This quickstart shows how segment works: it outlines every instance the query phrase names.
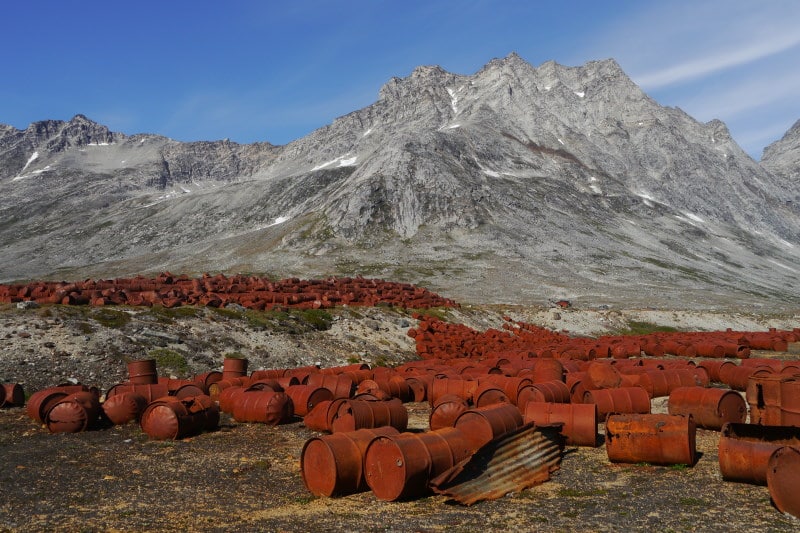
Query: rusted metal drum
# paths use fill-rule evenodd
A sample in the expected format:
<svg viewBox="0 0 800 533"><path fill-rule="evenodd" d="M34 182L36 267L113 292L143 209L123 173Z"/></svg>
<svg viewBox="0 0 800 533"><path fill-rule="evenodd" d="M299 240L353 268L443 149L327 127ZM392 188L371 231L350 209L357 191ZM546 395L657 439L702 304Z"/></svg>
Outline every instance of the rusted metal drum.
<svg viewBox="0 0 800 533"><path fill-rule="evenodd" d="M424 402L427 398L427 394L428 382L421 376L407 376L405 379L412 393L414 402Z"/></svg>
<svg viewBox="0 0 800 533"><path fill-rule="evenodd" d="M433 379L432 385L428 392L428 401L432 406L439 397L448 394L454 394L466 400L471 401L474 392L478 385L478 382L474 380L467 380L447 378Z"/></svg>
<svg viewBox="0 0 800 533"><path fill-rule="evenodd" d="M598 426L597 409L596 404L581 404L534 402L527 402L523 411L523 419L525 423L533 422L537 425L544 425L558 423L564 424L560 432L566 439L566 445L597 447Z"/></svg>
<svg viewBox="0 0 800 533"><path fill-rule="evenodd" d="M786 379L780 383L780 394L781 404L780 408L781 414L781 425L800 426L800 377L793 375L784 375Z"/></svg>
<svg viewBox="0 0 800 533"><path fill-rule="evenodd" d="M591 362L587 368L587 378L584 382L585 387L589 390L599 389L614 388L619 387L622 379L619 371L611 364L607 362Z"/></svg>
<svg viewBox="0 0 800 533"><path fill-rule="evenodd" d="M364 454L369 443L376 437L399 434L395 428L388 426L379 428L363 429L352 432L343 432L310 439L304 444L301 454L301 472L303 481L307 489L316 496L343 496L360 492L368 489L364 475Z"/></svg>
<svg viewBox="0 0 800 533"><path fill-rule="evenodd" d="M147 359L141 360L132 361L127 364L130 383L137 384L154 384L158 383L158 378L156 365L156 361L153 359Z"/></svg>
<svg viewBox="0 0 800 533"><path fill-rule="evenodd" d="M223 363L222 379L228 379L247 376L248 360L245 358L224 358Z"/></svg>
<svg viewBox="0 0 800 533"><path fill-rule="evenodd" d="M455 395L450 394L440 397L431 411L429 418L429 426L431 430L436 430L448 427L453 427L457 418L469 408L467 401Z"/></svg>
<svg viewBox="0 0 800 533"><path fill-rule="evenodd" d="M358 429L373 428L389 425L403 432L407 428L408 420L408 411L399 399L395 398L387 401L374 401L346 400L339 407L331 426L334 433L345 431L354 431Z"/></svg>
<svg viewBox="0 0 800 533"><path fill-rule="evenodd" d="M784 381L793 378L762 369L753 371L748 380L745 396L750 408L750 423L765 425L790 425L783 422L782 409L782 385Z"/></svg>
<svg viewBox="0 0 800 533"><path fill-rule="evenodd" d="M203 373L194 376L193 381L197 383L204 390L204 394L208 394L209 390L209 386L213 383L220 381L222 378L222 373L218 371L211 371Z"/></svg>
<svg viewBox="0 0 800 533"><path fill-rule="evenodd" d="M564 366L561 361L555 359L541 358L536 360L536 362L532 372L528 377L532 380L533 383L539 383L553 381L563 381L565 373Z"/></svg>
<svg viewBox="0 0 800 533"><path fill-rule="evenodd" d="M332 432L332 424L340 406L346 399L339 398L331 401L323 401L317 404L303 419L303 424L308 428L315 431L328 432Z"/></svg>
<svg viewBox="0 0 800 533"><path fill-rule="evenodd" d="M206 394L204 390L198 385L194 383L185 383L170 391L170 395L179 398L185 398L198 396Z"/></svg>
<svg viewBox="0 0 800 533"><path fill-rule="evenodd" d="M322 373L318 373L309 375L306 385L325 388L331 391L333 395L333 399L346 398L351 398L355 390L355 385L351 377L344 375L338 375Z"/></svg>
<svg viewBox="0 0 800 533"><path fill-rule="evenodd" d="M329 401L333 399L333 394L329 389L307 385L296 385L285 388L285 391L290 397L294 406L295 415L304 417L312 410L314 406L323 401Z"/></svg>
<svg viewBox="0 0 800 533"><path fill-rule="evenodd" d="M664 369L666 370L649 370L639 375L639 386L645 388L651 398L662 397L669 396L672 390L679 387L692 387L704 385L699 378L691 370Z"/></svg>
<svg viewBox="0 0 800 533"><path fill-rule="evenodd" d="M239 377L237 378L223 379L209 385L209 396L214 399L218 399L223 390L232 387L247 387L251 383L252 379L247 377Z"/></svg>
<svg viewBox="0 0 800 533"><path fill-rule="evenodd" d="M26 408L26 412L30 418L38 422L43 423L47 413L57 402L69 395L81 391L88 390L84 385L71 385L69 386L60 386L43 389L32 394L27 403Z"/></svg>
<svg viewBox="0 0 800 533"><path fill-rule="evenodd" d="M291 398L283 392L261 391L247 391L237 397L233 410L233 417L239 422L263 423L270 425L276 425L291 422L294 416L294 408Z"/></svg>
<svg viewBox="0 0 800 533"><path fill-rule="evenodd" d="M133 421L138 421L147 406L147 401L142 395L134 392L126 392L128 393L119 394L106 399L102 406L103 412L110 422L115 425L123 425Z"/></svg>
<svg viewBox="0 0 800 533"><path fill-rule="evenodd" d="M508 397L502 389L496 384L489 382L484 382L478 386L473 394L473 401L475 406L480 407L502 403L511 403Z"/></svg>
<svg viewBox="0 0 800 533"><path fill-rule="evenodd" d="M107 399L116 395L128 392L135 392L142 395L146 399L148 403L155 400L169 395L168 387L165 383L151 384L127 384L123 383L112 386L106 393L106 397Z"/></svg>
<svg viewBox="0 0 800 533"><path fill-rule="evenodd" d="M750 424L727 423L722 428L718 451L720 471L724 480L744 482L759 485L767 485L767 471L769 458L776 449L785 446L800 446L800 428L789 426L769 426Z"/></svg>
<svg viewBox="0 0 800 533"><path fill-rule="evenodd" d="M247 389L243 387L238 386L236 387L230 387L223 389L217 398L217 400L220 410L231 415L239 396L244 393Z"/></svg>
<svg viewBox="0 0 800 533"><path fill-rule="evenodd" d="M89 391L82 391L65 396L49 409L45 417L45 423L51 433L74 433L84 431L95 425L99 417L100 406L97 396Z"/></svg>
<svg viewBox="0 0 800 533"><path fill-rule="evenodd" d="M429 481L471 455L472 451L470 442L462 432L453 428L445 428L441 430L419 434L407 433L375 438L369 445L365 453L364 468L366 481L377 498L386 501L404 500L430 494Z"/></svg>
<svg viewBox="0 0 800 533"><path fill-rule="evenodd" d="M742 391L746 390L748 381L752 374L759 369L747 366L731 365L722 365L720 368L720 376L721 382L725 383L731 388L735 390Z"/></svg>
<svg viewBox="0 0 800 533"><path fill-rule="evenodd" d="M2 386L2 392L0 392L0 397L3 397L0 401L0 407L22 407L25 403L24 389L19 383L7 383Z"/></svg>
<svg viewBox="0 0 800 533"><path fill-rule="evenodd" d="M800 448L792 446L785 446L779 448L772 453L769 459L767 469L767 484L772 501L776 508L783 513L800 518Z"/></svg>
<svg viewBox="0 0 800 533"><path fill-rule="evenodd" d="M492 440L508 432L519 428L523 423L522 414L516 406L509 404L497 404L484 407L470 409L459 415L454 424L455 428L462 430L476 450Z"/></svg>
<svg viewBox="0 0 800 533"><path fill-rule="evenodd" d="M192 398L165 397L150 403L142 415L140 422L143 431L151 438L157 440L176 440L196 435L204 431L210 431L216 429L219 423L219 411L215 401L205 395Z"/></svg>
<svg viewBox="0 0 800 533"><path fill-rule="evenodd" d="M550 382L535 383L529 387L525 387L519 394L517 404L521 411L525 405L529 402L570 403L570 392L566 384L561 381L548 381Z"/></svg>
<svg viewBox="0 0 800 533"><path fill-rule="evenodd" d="M668 409L670 415L691 415L694 419L697 426L707 429L720 430L724 424L729 422L744 423L747 418L747 406L745 401L739 393L731 390L715 388L693 387L678 387L669 394Z"/></svg>
<svg viewBox="0 0 800 533"><path fill-rule="evenodd" d="M584 395L584 403L593 403L597 405L598 415L601 419L612 413L645 414L650 413L651 407L650 398L646 390L641 387L622 387L614 389L603 389L586 391Z"/></svg>
<svg viewBox="0 0 800 533"><path fill-rule="evenodd" d="M413 393L406 381L405 377L398 375L394 375L383 377L376 375L374 379L380 389L389 394L391 397L400 399L403 403L412 401L414 397Z"/></svg>
<svg viewBox="0 0 800 533"><path fill-rule="evenodd" d="M606 448L609 460L613 462L634 463L644 462L659 465L685 464L691 466L696 463L696 426L691 416L682 416L658 414L613 414L606 419Z"/></svg>

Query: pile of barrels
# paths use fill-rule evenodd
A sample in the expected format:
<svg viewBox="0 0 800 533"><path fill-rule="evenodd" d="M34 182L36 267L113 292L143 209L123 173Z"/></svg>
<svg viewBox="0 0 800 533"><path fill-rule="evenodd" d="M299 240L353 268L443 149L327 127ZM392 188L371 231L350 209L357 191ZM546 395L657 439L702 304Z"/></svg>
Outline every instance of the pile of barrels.
<svg viewBox="0 0 800 533"><path fill-rule="evenodd" d="M164 273L154 278L119 278L111 280L88 280L70 283L41 281L15 285L0 285L0 303L31 301L42 303L73 305L122 305L145 306L159 305L170 308L185 305L198 305L214 307L223 307L229 304L237 304L249 309L268 310L281 308L308 309L329 308L342 305L359 306L389 305L406 308L452 307L458 304L426 289L409 284L391 282L379 279L351 278L332 278L321 280L303 280L296 278L273 281L263 277L238 275L227 277L221 274L192 278Z"/></svg>

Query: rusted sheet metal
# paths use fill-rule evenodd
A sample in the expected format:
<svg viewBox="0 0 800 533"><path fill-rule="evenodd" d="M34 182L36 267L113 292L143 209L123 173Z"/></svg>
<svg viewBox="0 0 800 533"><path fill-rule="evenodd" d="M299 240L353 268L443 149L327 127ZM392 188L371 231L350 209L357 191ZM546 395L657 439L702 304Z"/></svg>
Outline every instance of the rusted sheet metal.
<svg viewBox="0 0 800 533"><path fill-rule="evenodd" d="M779 511L800 518L800 448L793 446L786 446L776 449L769 458L767 472L767 484L772 502Z"/></svg>
<svg viewBox="0 0 800 533"><path fill-rule="evenodd" d="M750 483L760 485L767 485L767 464L772 453L777 449L784 446L800 446L800 427L729 423L723 426L718 451L720 470L724 480Z"/></svg>
<svg viewBox="0 0 800 533"><path fill-rule="evenodd" d="M511 492L520 491L542 483L550 479L550 474L560 468L564 445L563 438L559 432L560 425L538 427L529 423L512 432L490 442L481 448L469 459L460 463L429 483L435 492L446 495L465 505L471 505L480 501L499 498Z"/></svg>
<svg viewBox="0 0 800 533"><path fill-rule="evenodd" d="M619 414L607 416L606 425L606 449L609 460L613 462L632 463L644 462L661 465L683 464L693 466L696 461L696 426L691 416L655 414Z"/></svg>

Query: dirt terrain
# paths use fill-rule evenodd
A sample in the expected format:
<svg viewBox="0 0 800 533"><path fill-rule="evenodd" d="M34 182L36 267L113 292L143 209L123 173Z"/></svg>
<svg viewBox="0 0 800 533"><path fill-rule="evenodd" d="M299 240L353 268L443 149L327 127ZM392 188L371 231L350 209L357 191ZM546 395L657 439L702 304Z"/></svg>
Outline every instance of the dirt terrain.
<svg viewBox="0 0 800 533"><path fill-rule="evenodd" d="M135 424L74 434L53 435L26 416L23 408L0 409L0 530L21 531L265 530L270 531L506 531L513 530L580 531L656 530L667 531L794 531L800 523L773 508L766 487L721 481L717 458L718 432L698 430L697 447L701 455L695 466L616 465L609 462L604 448L567 447L560 470L544 485L466 508L439 495L397 504L378 501L370 492L334 499L312 497L300 477L300 454L305 440L316 435L299 421L277 427L238 423L223 414L220 430L180 441L151 441ZM158 359L160 374L181 377L220 367L223 357L235 352L249 358L251 369L320 364L325 367L359 361L383 365L414 359L413 342L405 333L417 322L409 311L391 308L347 308L315 313L257 313L234 309L73 308L55 305L23 310L10 305L0 309L0 377L5 382L23 382L27 393L69 380L106 388L126 378L126 361L151 356ZM465 307L426 311L482 330L502 323L502 315L579 335L599 335L658 325L690 330L791 328L800 326L800 316L641 310L598 310ZM408 403L412 431L427 429L428 404ZM653 412L666 412L666 398L653 399ZM798 354L758 353L769 357L796 358Z"/></svg>

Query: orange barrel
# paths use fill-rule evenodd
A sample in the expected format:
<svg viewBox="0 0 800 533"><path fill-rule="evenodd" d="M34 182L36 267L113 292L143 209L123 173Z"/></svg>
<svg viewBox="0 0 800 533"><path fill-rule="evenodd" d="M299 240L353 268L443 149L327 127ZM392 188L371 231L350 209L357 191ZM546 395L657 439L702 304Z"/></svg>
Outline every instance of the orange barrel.
<svg viewBox="0 0 800 533"><path fill-rule="evenodd" d="M536 383L523 389L519 394L517 404L520 410L524 410L525 403L531 402L570 403L570 392L566 384L561 381L550 381L548 382Z"/></svg>
<svg viewBox="0 0 800 533"><path fill-rule="evenodd" d="M247 376L248 360L245 358L224 358L223 363L222 379L228 379Z"/></svg>
<svg viewBox="0 0 800 533"><path fill-rule="evenodd" d="M203 373L194 376L193 381L203 388L205 394L208 394L210 385L222 379L222 373L218 371L211 371Z"/></svg>
<svg viewBox="0 0 800 533"><path fill-rule="evenodd" d="M148 403L155 400L169 395L168 385L162 383L154 384L136 384L124 383L115 385L109 388L106 394L106 399L114 396L118 394L123 394L127 392L134 392L143 396Z"/></svg>
<svg viewBox="0 0 800 533"><path fill-rule="evenodd" d="M784 426L770 426L751 424L727 423L722 427L718 451L720 469L723 479L729 481L737 481L761 485L767 485L767 471L769 458L776 449L785 446L800 446L800 427Z"/></svg>
<svg viewBox="0 0 800 533"><path fill-rule="evenodd" d="M209 390L209 396L214 399L218 399L222 392L224 390L231 387L248 387L253 380L247 377L237 377L235 378L223 379L210 384L208 388Z"/></svg>
<svg viewBox="0 0 800 533"><path fill-rule="evenodd" d="M216 404L210 397L204 395L192 398L165 397L150 403L141 416L140 424L144 432L151 438L157 440L171 439L176 440L196 435L204 431L217 429L219 421L219 410Z"/></svg>
<svg viewBox="0 0 800 533"><path fill-rule="evenodd" d="M322 387L330 390L333 395L333 399L346 398L351 398L355 390L355 385L351 377L347 375L341 374L336 375L323 373L309 374L306 385L317 387Z"/></svg>
<svg viewBox="0 0 800 533"><path fill-rule="evenodd" d="M475 406L480 407L501 403L511 403L508 397L502 389L497 384L490 382L484 382L479 385L473 394L473 401Z"/></svg>
<svg viewBox="0 0 800 533"><path fill-rule="evenodd" d="M407 376L405 379L412 393L414 402L424 402L427 398L427 391L429 380L426 380L424 376Z"/></svg>
<svg viewBox="0 0 800 533"><path fill-rule="evenodd" d="M147 406L147 400L140 394L133 392L126 392L128 393L118 394L106 399L101 406L104 414L113 425L123 425L133 421L138 421Z"/></svg>
<svg viewBox="0 0 800 533"><path fill-rule="evenodd" d="M611 414L606 420L606 448L609 460L613 462L634 463L644 462L659 465L685 464L691 466L696 462L696 426L691 416L684 416L657 414Z"/></svg>
<svg viewBox="0 0 800 533"><path fill-rule="evenodd" d="M466 400L471 401L474 392L478 385L478 381L448 378L441 378L439 379L434 379L428 393L428 401L432 406L439 397L445 394L454 394Z"/></svg>
<svg viewBox="0 0 800 533"><path fill-rule="evenodd" d="M291 422L294 416L294 408L291 398L283 392L263 391L256 390L254 391L247 391L237 397L233 409L233 418L239 422L264 423L270 425L276 425Z"/></svg>
<svg viewBox="0 0 800 533"><path fill-rule="evenodd" d="M444 429L421 434L407 433L378 437L372 440L366 450L364 458L364 469L366 481L377 498L386 501L405 500L430 494L429 481L471 455L472 451L470 442L462 432L454 428Z"/></svg>
<svg viewBox="0 0 800 533"><path fill-rule="evenodd" d="M369 443L376 437L399 434L395 428L388 426L377 428L363 429L352 432L342 432L310 439L304 444L301 454L301 472L303 481L307 489L316 496L343 496L363 491L368 489L364 475L364 454Z"/></svg>
<svg viewBox="0 0 800 533"><path fill-rule="evenodd" d="M560 381L564 381L565 370L561 360L554 359L549 359L541 358L536 360L532 373L528 376L534 383L538 383L552 381L556 380Z"/></svg>
<svg viewBox="0 0 800 533"><path fill-rule="evenodd" d="M238 386L234 387L230 387L223 389L217 398L218 404L221 411L232 415L235 404L238 400L238 397L247 390L245 387Z"/></svg>
<svg viewBox="0 0 800 533"><path fill-rule="evenodd" d="M47 411L44 421L51 433L74 433L84 431L95 425L97 422L100 411L100 405L97 396L90 391L81 391L69 395L61 399Z"/></svg>
<svg viewBox="0 0 800 533"><path fill-rule="evenodd" d="M734 365L724 365L720 367L720 376L721 382L726 384L731 388L735 390L744 391L746 390L748 381L751 375L759 369L753 367Z"/></svg>
<svg viewBox="0 0 800 533"><path fill-rule="evenodd" d="M715 430L720 430L726 422L745 423L747 416L747 404L740 394L734 391L725 389L697 387L680 387L673 390L670 394L668 404L668 410L670 415L692 416L699 427Z"/></svg>
<svg viewBox="0 0 800 533"><path fill-rule="evenodd" d="M59 386L43 389L32 394L27 403L26 408L26 412L31 419L44 424L47 413L57 402L71 394L82 391L91 390L82 385L69 385L67 386Z"/></svg>
<svg viewBox="0 0 800 533"><path fill-rule="evenodd" d="M132 361L127 364L129 377L129 381L134 384L154 384L158 383L158 378L156 365L156 361L153 359L147 359L145 360L140 360Z"/></svg>
<svg viewBox="0 0 800 533"><path fill-rule="evenodd" d="M331 425L333 432L352 431L360 429L380 427L388 425L394 427L400 431L404 431L407 427L408 421L408 411L399 399L395 398L387 401L346 400L341 403Z"/></svg>
<svg viewBox="0 0 800 533"><path fill-rule="evenodd" d="M519 409L511 404L497 404L484 407L472 408L459 415L454 424L455 428L462 430L476 450L494 439L518 428L523 424L522 415Z"/></svg>
<svg viewBox="0 0 800 533"><path fill-rule="evenodd" d="M679 387L691 387L703 385L693 371L687 370L665 369L667 370L649 370L639 375L639 385L646 389L651 398L669 396L672 390Z"/></svg>
<svg viewBox="0 0 800 533"><path fill-rule="evenodd" d="M792 446L786 446L776 449L770 456L767 467L767 485L771 499L776 508L783 513L800 518L800 448Z"/></svg>
<svg viewBox="0 0 800 533"><path fill-rule="evenodd" d="M308 428L315 431L328 432L332 432L332 425L333 421L336 416L339 407L346 399L339 398L331 401L323 401L317 404L303 419L303 424Z"/></svg>
<svg viewBox="0 0 800 533"><path fill-rule="evenodd" d="M439 398L431 411L429 418L429 426L431 430L441 429L445 427L453 427L457 418L468 409L468 405L467 401L453 394L449 394Z"/></svg>
<svg viewBox="0 0 800 533"><path fill-rule="evenodd" d="M593 403L597 405L598 415L601 419L612 413L645 414L650 413L651 408L649 395L645 389L641 387L636 386L634 387L623 387L612 389L603 389L586 391L584 395L584 403Z"/></svg>
<svg viewBox="0 0 800 533"><path fill-rule="evenodd" d="M588 365L586 372L588 377L584 382L584 386L589 390L615 388L620 386L622 379L619 371L609 362L604 361L602 362L593 362Z"/></svg>
<svg viewBox="0 0 800 533"><path fill-rule="evenodd" d="M294 385L286 388L285 391L291 398L294 406L294 411L296 415L303 417L309 413L315 405L323 401L329 401L333 399L333 394L329 389L325 388L306 385Z"/></svg>
<svg viewBox="0 0 800 533"><path fill-rule="evenodd" d="M560 432L566 439L566 444L578 446L586 446L593 447L597 446L597 430L598 422L596 404L580 404L537 402L527 402L523 410L523 419L525 423L533 422L538 426L558 423L563 424Z"/></svg>

